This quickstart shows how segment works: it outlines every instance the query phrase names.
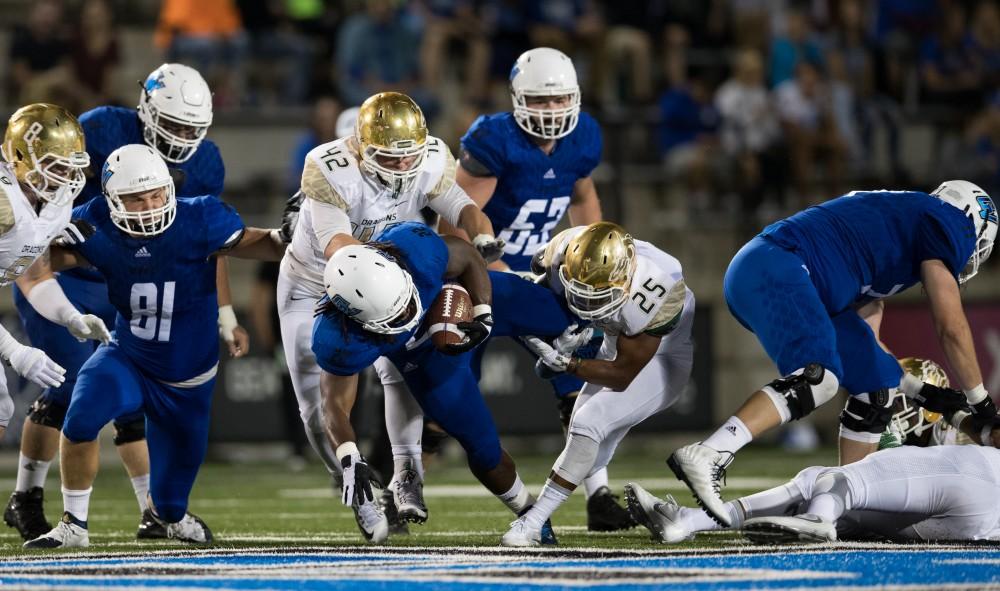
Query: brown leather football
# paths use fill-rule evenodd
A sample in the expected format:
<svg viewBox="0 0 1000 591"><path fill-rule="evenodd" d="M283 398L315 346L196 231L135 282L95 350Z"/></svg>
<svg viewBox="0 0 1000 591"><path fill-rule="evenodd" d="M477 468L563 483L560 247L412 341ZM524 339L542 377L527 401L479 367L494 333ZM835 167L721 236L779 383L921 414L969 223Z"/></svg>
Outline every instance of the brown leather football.
<svg viewBox="0 0 1000 591"><path fill-rule="evenodd" d="M465 337L464 332L457 327L458 323L471 321L473 305L470 297L465 288L456 283L446 283L434 301L428 314L428 332L435 347L442 350L445 345L461 343Z"/></svg>

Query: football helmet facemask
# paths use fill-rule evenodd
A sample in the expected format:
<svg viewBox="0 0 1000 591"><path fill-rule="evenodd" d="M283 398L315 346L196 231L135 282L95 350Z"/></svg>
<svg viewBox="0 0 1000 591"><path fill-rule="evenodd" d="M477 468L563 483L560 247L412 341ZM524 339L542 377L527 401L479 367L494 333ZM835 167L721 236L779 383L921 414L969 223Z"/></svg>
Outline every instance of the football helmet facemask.
<svg viewBox="0 0 1000 591"><path fill-rule="evenodd" d="M208 85L197 70L181 64L163 64L149 75L143 84L138 107L138 115L143 125L143 138L146 144L158 151L164 160L173 163L182 163L191 158L205 137L213 119L212 96Z"/></svg>
<svg viewBox="0 0 1000 591"><path fill-rule="evenodd" d="M510 77L510 89L513 105L515 122L527 133L535 137L548 140L559 139L571 133L577 125L580 111L581 95L574 66L569 57L555 49L543 47L530 50L520 55L512 69ZM551 97L568 96L567 106L550 109L529 106L528 97Z"/></svg>
<svg viewBox="0 0 1000 591"><path fill-rule="evenodd" d="M387 92L374 95L366 100L359 108L355 125L355 137L360 152L362 169L398 194L411 188L419 173L427 151L427 124L421 109L411 98L404 94L395 92Z"/></svg>
<svg viewBox="0 0 1000 591"><path fill-rule="evenodd" d="M569 242L558 274L566 293L567 304L576 315L585 320L600 320L611 316L625 304L637 262L636 248L633 239L622 227L610 222L598 222L589 226Z"/></svg>
<svg viewBox="0 0 1000 591"><path fill-rule="evenodd" d="M35 103L20 108L10 117L2 146L3 158L12 165L17 180L28 188L41 200L59 205L71 203L84 187L86 180L84 172L91 162L85 147L84 133L77 119L62 107L45 103Z"/></svg>

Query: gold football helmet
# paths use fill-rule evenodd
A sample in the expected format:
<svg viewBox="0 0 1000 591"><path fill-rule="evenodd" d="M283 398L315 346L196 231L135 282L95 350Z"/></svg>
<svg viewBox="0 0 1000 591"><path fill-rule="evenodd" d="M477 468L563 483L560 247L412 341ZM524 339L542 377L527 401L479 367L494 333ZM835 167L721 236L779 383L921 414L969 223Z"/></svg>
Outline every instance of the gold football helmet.
<svg viewBox="0 0 1000 591"><path fill-rule="evenodd" d="M632 237L619 225L609 222L599 222L590 225L568 243L563 263L559 269L559 276L566 292L567 303L572 311L584 320L598 320L607 318L623 306L627 299L631 282L637 263L636 249Z"/></svg>
<svg viewBox="0 0 1000 591"><path fill-rule="evenodd" d="M930 428L942 418L940 413L934 413L910 404L905 395L900 392L895 403L895 412L892 418L892 423L902 438L911 433L918 436ZM918 378L923 382L944 388L950 387L950 382L943 368L934 361L910 357L899 361L904 371Z"/></svg>
<svg viewBox="0 0 1000 591"><path fill-rule="evenodd" d="M45 103L34 103L21 108L10 117L1 150L4 159L11 164L19 182L29 187L40 199L61 205L71 202L79 194L85 183L84 170L90 165L90 159L85 149L84 133L76 117L62 107Z"/></svg>
<svg viewBox="0 0 1000 591"><path fill-rule="evenodd" d="M355 127L355 138L358 143L363 168L397 193L410 189L418 174L427 150L427 125L420 107L407 95L395 92L385 92L371 96L360 106Z"/></svg>

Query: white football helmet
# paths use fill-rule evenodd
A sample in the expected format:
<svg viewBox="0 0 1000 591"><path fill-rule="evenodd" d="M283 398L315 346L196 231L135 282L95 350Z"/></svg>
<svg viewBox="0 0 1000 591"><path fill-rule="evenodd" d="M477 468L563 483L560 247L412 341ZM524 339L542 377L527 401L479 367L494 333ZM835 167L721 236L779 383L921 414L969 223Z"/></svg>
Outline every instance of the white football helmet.
<svg viewBox="0 0 1000 591"><path fill-rule="evenodd" d="M407 332L418 325L423 315L423 310L419 294L415 287L411 276L392 256L377 248L367 245L348 245L337 250L327 262L324 272L324 286L332 305L353 321L360 323L364 329L374 333L392 335Z"/></svg>
<svg viewBox="0 0 1000 591"><path fill-rule="evenodd" d="M138 115L143 125L143 137L146 144L157 150L164 159L173 163L181 163L191 158L206 135L213 118L212 97L209 87L197 70L181 64L163 64L149 75L143 84L138 107Z"/></svg>
<svg viewBox="0 0 1000 591"><path fill-rule="evenodd" d="M338 117L336 123L336 134L338 138L353 135L360 108L361 107L352 107L342 111Z"/></svg>
<svg viewBox="0 0 1000 591"><path fill-rule="evenodd" d="M111 219L118 228L131 235L144 236L152 236L163 233L174 221L176 214L175 186L166 165L162 158L149 146L138 144L131 144L120 147L109 155L102 170L102 189L109 207ZM127 211L121 197L129 194L140 193L163 187L167 188L164 205L158 208L142 211Z"/></svg>
<svg viewBox="0 0 1000 591"><path fill-rule="evenodd" d="M971 219L974 225L977 239L974 250L965 268L959 275L959 282L964 283L977 273L980 265L990 256L998 230L998 218L996 206L990 196L975 184L962 180L951 180L943 183L930 194L956 207Z"/></svg>
<svg viewBox="0 0 1000 591"><path fill-rule="evenodd" d="M581 100L581 95L574 66L569 57L555 49L543 47L530 50L522 54L515 63L510 74L510 85L515 120L522 129L530 135L544 139L558 139L564 137L573 131L578 123ZM567 94L570 98L570 106L559 109L537 109L527 107L526 96L559 96Z"/></svg>

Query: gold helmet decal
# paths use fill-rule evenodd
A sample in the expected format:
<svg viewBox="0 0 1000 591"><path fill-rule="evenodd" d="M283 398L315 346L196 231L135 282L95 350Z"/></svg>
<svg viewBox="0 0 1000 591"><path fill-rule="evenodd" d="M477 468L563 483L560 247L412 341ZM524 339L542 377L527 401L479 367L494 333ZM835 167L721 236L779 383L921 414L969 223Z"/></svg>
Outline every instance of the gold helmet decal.
<svg viewBox="0 0 1000 591"><path fill-rule="evenodd" d="M21 108L10 117L3 141L2 152L4 159L11 164L19 182L27 186L40 198L46 201L62 204L71 202L82 189L85 182L84 170L89 166L90 160L85 148L84 133L76 118L64 108L46 103L35 103Z"/></svg>
<svg viewBox="0 0 1000 591"><path fill-rule="evenodd" d="M411 187L418 174L426 152L427 144L427 124L421 109L411 98L404 94L395 92L385 92L371 96L360 106L355 128L355 136L361 156L363 168L398 193Z"/></svg>
<svg viewBox="0 0 1000 591"><path fill-rule="evenodd" d="M941 414L928 411L910 404L905 395L899 394L896 403L896 411L893 416L892 422L903 436L912 433L919 435L941 419ZM943 368L934 361L910 357L898 360L904 371L927 383L944 388L950 387L950 382Z"/></svg>
<svg viewBox="0 0 1000 591"><path fill-rule="evenodd" d="M600 319L608 317L624 305L637 263L636 250L632 237L619 225L609 222L598 222L589 226L567 244L564 261L559 270L560 279L566 290L567 302L573 312L584 319Z"/></svg>

